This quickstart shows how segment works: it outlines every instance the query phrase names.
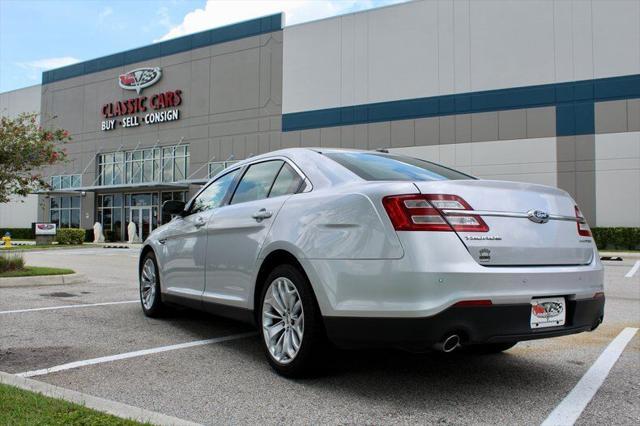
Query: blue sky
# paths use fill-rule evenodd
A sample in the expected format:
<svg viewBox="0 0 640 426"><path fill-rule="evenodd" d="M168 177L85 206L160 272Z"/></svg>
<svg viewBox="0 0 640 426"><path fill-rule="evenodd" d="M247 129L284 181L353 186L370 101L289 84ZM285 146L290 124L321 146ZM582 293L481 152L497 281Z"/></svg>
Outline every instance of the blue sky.
<svg viewBox="0 0 640 426"><path fill-rule="evenodd" d="M281 11L285 12L288 25L400 2L404 0L154 0L129 0L125 1L79 0L0 0L0 93L40 83L42 71L141 46L195 32Z"/></svg>

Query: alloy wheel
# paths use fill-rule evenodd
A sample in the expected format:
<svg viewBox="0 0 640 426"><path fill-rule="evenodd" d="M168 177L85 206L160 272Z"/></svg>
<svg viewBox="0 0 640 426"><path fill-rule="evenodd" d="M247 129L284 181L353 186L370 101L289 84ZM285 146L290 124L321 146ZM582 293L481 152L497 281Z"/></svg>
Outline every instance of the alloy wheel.
<svg viewBox="0 0 640 426"><path fill-rule="evenodd" d="M285 277L279 277L272 281L265 294L263 303L262 316L262 325L264 338L270 354L274 360L281 364L287 364L294 360L298 353L302 344L304 333L304 312L300 295L292 281Z"/></svg>
<svg viewBox="0 0 640 426"><path fill-rule="evenodd" d="M143 266L141 274L141 297L144 308L148 310L152 308L155 299L156 289L156 279L155 264L151 258L147 258Z"/></svg>

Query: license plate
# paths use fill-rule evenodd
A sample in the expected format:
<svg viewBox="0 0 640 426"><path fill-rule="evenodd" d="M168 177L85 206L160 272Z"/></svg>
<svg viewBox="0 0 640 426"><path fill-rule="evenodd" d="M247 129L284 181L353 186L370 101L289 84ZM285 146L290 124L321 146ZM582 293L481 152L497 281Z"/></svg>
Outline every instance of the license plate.
<svg viewBox="0 0 640 426"><path fill-rule="evenodd" d="M565 325L566 313L566 302L564 297L554 297L552 298L542 298L532 299L531 304L532 305L531 310L530 325L532 329L560 326Z"/></svg>

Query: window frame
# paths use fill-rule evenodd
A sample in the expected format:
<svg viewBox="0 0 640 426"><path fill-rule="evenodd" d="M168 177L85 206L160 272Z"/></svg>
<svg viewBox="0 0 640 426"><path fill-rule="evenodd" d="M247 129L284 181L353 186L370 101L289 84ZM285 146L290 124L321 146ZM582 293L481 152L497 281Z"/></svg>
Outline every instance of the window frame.
<svg viewBox="0 0 640 426"><path fill-rule="evenodd" d="M228 205L236 205L266 199L268 199L272 188L275 181L285 163L282 159L275 158L271 158L262 161L258 161L250 164L245 165L242 175L235 184L235 188L228 201ZM235 196L240 183L244 177L251 167L256 165L275 161L280 161L282 162L280 166L275 174L267 192L266 197L253 200L243 201L236 203L232 203L234 196Z"/></svg>
<svg viewBox="0 0 640 426"><path fill-rule="evenodd" d="M210 185L227 174L236 170L240 171L232 183L222 202L218 208L222 208L230 205L229 203L236 190L241 178L243 177L249 167L256 164L268 161L281 160L288 164L298 174L302 181L296 193L288 195L310 192L313 190L313 184L297 165L289 158L282 156L273 156L271 157L261 158L254 161L242 163L219 175L202 187L187 203L185 208L186 216L193 214L191 210L194 200ZM268 199L273 186L273 182L271 187L266 199ZM284 165L277 173L274 182ZM245 203L234 204L241 205Z"/></svg>
<svg viewBox="0 0 640 426"><path fill-rule="evenodd" d="M230 198L230 194L234 193L239 180L243 173L242 167L235 167L218 176L202 187L188 202L185 207L185 217L197 213L203 213L201 212L196 212L192 211L193 206L197 197L209 187L216 182L231 173L238 171L241 171L234 178L226 192L219 207L222 207L227 205Z"/></svg>

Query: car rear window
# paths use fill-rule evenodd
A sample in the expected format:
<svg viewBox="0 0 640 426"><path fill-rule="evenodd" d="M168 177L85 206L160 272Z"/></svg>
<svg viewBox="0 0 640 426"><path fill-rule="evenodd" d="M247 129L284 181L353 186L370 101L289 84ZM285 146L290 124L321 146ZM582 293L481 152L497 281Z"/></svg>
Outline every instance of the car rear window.
<svg viewBox="0 0 640 426"><path fill-rule="evenodd" d="M368 152L332 152L324 154L363 179L371 181L425 181L448 180L466 180L475 178L466 174L434 163L409 157L387 154Z"/></svg>

